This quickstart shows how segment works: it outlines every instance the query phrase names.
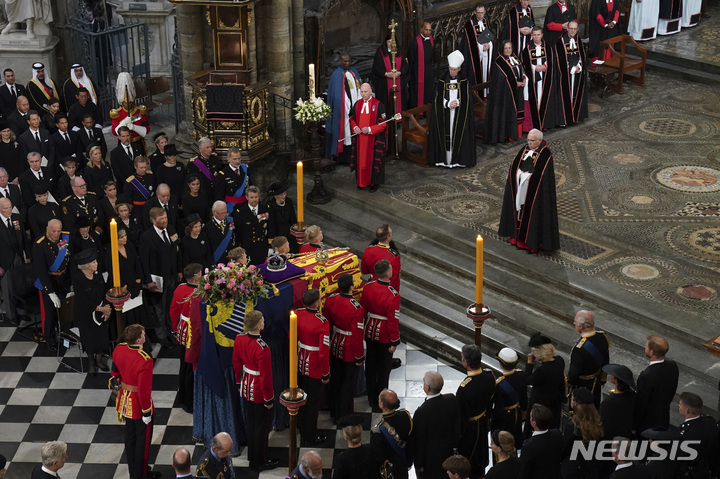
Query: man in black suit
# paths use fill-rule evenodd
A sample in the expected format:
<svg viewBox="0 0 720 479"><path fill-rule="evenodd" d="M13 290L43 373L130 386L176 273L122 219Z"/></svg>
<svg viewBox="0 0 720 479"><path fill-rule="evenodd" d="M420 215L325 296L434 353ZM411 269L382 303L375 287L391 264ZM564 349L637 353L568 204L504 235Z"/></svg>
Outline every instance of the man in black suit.
<svg viewBox="0 0 720 479"><path fill-rule="evenodd" d="M453 449L457 447L459 442L461 429L461 412L459 404L454 394L440 394L444 383L442 376L438 372L428 371L423 378L423 387L427 396L424 403L417 409L413 417L414 428L413 432L414 438L413 455L416 472L418 479L430 479L441 478L445 476L445 471L442 466L443 461L453 454Z"/></svg>
<svg viewBox="0 0 720 479"><path fill-rule="evenodd" d="M702 414L703 404L702 398L695 393L687 392L681 392L679 401L678 410L684 420L680 427L680 434L683 440L701 442L698 444L694 443L691 447L697 451L697 458L692 461L678 461L679 472L678 477L687 477L697 479L709 479L716 476L715 466L717 462L717 455L720 450L718 425L714 419L710 416Z"/></svg>
<svg viewBox="0 0 720 479"><path fill-rule="evenodd" d="M267 257L269 245L267 234L267 227L269 215L269 207L265 204L259 204L259 188L255 186L249 186L246 191L247 202L236 207L232 214L236 233L236 242L245 249L250 259L250 264L256 265L263 264Z"/></svg>
<svg viewBox="0 0 720 479"><path fill-rule="evenodd" d="M110 156L110 165L119 184L123 184L127 178L135 174L134 161L135 157L144 155L138 142L132 142L130 130L124 126L118 128L118 136L119 142L118 146L111 151Z"/></svg>
<svg viewBox="0 0 720 479"><path fill-rule="evenodd" d="M612 454L614 462L617 464L613 473L608 477L611 479L650 479L650 474L646 466L638 463L634 463L627 457L629 452L633 453L634 449L631 451L627 450L632 447L630 442L627 438L619 437L614 440L612 447Z"/></svg>
<svg viewBox="0 0 720 479"><path fill-rule="evenodd" d="M290 478L295 477L299 479L318 479L322 478L323 474L322 468L323 464L322 458L315 450L310 450L304 453L298 464L289 475Z"/></svg>
<svg viewBox="0 0 720 479"><path fill-rule="evenodd" d="M637 378L637 393L633 425L634 430L638 435L647 428L661 427L668 428L670 420L670 406L677 389L679 374L678 366L674 361L664 359L669 347L668 343L663 337L656 335L651 335L646 339L645 354L650 360L650 364Z"/></svg>
<svg viewBox="0 0 720 479"><path fill-rule="evenodd" d="M31 474L31 479L44 479L49 478L54 479L59 477L58 471L64 466L68 458L67 449L67 443L60 441L51 441L43 445L41 452L42 464L36 465Z"/></svg>
<svg viewBox="0 0 720 479"><path fill-rule="evenodd" d="M75 129L79 129L83 127L83 120L86 114L90 115L94 118L97 114L97 105L90 99L89 92L86 88L82 87L78 91L74 96L77 101L72 104L68 109L67 113L71 128Z"/></svg>
<svg viewBox="0 0 720 479"><path fill-rule="evenodd" d="M19 214L23 224L27 224L27 208L23 201L22 193L19 186L9 182L9 175L6 169L0 167L0 197L7 198L12 202L13 208L13 212Z"/></svg>
<svg viewBox="0 0 720 479"><path fill-rule="evenodd" d="M523 465L523 479L556 479L559 475L562 456L562 433L557 429L549 429L553 422L553 415L551 410L545 406L537 403L532 406L530 414L530 423L533 429L532 436L524 441L520 461Z"/></svg>
<svg viewBox="0 0 720 479"><path fill-rule="evenodd" d="M49 168L41 166L42 162L41 154L36 152L32 152L27 155L30 168L20 175L18 179L22 194L24 206L29 207L35 204L34 190L36 185L43 184L47 187L49 193L54 197L50 199L58 204L58 200L53 196L56 194L56 182L52 173Z"/></svg>
<svg viewBox="0 0 720 479"><path fill-rule="evenodd" d="M13 214L13 205L11 200L3 197L0 201L0 246L0 278L0 286L2 290L3 307L5 315L13 320L17 317L16 305L13 293L13 278L12 271L24 263L25 259L24 228L19 214Z"/></svg>
<svg viewBox="0 0 720 479"><path fill-rule="evenodd" d="M143 218L143 225L145 230L149 229L152 225L149 212L153 208L159 207L166 211L168 219L168 226L177 231L178 207L177 197L170 194L170 187L166 184L163 183L157 186L156 195L149 199L145 205L145 212Z"/></svg>
<svg viewBox="0 0 720 479"><path fill-rule="evenodd" d="M5 117L17 138L23 133L29 129L28 120L28 112L30 108L29 100L24 96L19 96L14 109L7 117Z"/></svg>
<svg viewBox="0 0 720 479"><path fill-rule="evenodd" d="M16 107L17 100L19 96L27 96L26 88L22 85L16 83L14 72L11 68L6 68L3 73L5 84L0 89L0 111L3 117L7 119Z"/></svg>
<svg viewBox="0 0 720 479"><path fill-rule="evenodd" d="M87 113L82 120L82 128L78 129L77 133L81 144L81 150L83 154L87 154L88 148L92 145L98 144L101 148L103 157L104 159L107 155L108 148L101 128L96 127L94 117ZM86 162L83 158L83 167Z"/></svg>
<svg viewBox="0 0 720 479"><path fill-rule="evenodd" d="M61 114L58 114L55 119L57 131L51 135L51 142L55 152L55 157L58 164L64 164L64 160L69 157L75 158L78 164L83 157L81 148L81 144L77 134L73 131L69 129L68 118Z"/></svg>
<svg viewBox="0 0 720 479"><path fill-rule="evenodd" d="M149 212L152 226L143 233L140 239L139 255L142 273L142 281L147 287L154 317L155 340L160 341L163 346L169 347L173 344L169 341L169 318L167 314L178 277L178 250L179 240L174 228L168 227L168 216L165 210L161 208L152 208Z"/></svg>
<svg viewBox="0 0 720 479"><path fill-rule="evenodd" d="M194 477L191 471L191 454L185 447L178 447L174 453L173 456L172 464L176 474L176 479L190 479Z"/></svg>
<svg viewBox="0 0 720 479"><path fill-rule="evenodd" d="M594 321L594 316L591 311L582 310L577 312L574 321L575 330L581 335L571 353L567 380L572 389L584 386L594 394L596 408L599 408L602 387L606 380L606 374L602 371L602 367L609 363L609 340L603 331L595 330Z"/></svg>
<svg viewBox="0 0 720 479"><path fill-rule="evenodd" d="M227 262L227 253L237 245L233 222L227 220L227 205L222 201L216 201L212 206L212 218L203 225L203 230L208 237L211 251L212 251L214 264ZM220 247L225 244L225 248Z"/></svg>
<svg viewBox="0 0 720 479"><path fill-rule="evenodd" d="M59 168L55 163L54 158L54 150L52 142L50 140L50 132L40 126L41 120L39 113L31 109L28 113L28 121L29 129L20 136L18 140L24 155L26 156L31 152L39 152L46 161L46 165L50 170L54 176L58 176Z"/></svg>

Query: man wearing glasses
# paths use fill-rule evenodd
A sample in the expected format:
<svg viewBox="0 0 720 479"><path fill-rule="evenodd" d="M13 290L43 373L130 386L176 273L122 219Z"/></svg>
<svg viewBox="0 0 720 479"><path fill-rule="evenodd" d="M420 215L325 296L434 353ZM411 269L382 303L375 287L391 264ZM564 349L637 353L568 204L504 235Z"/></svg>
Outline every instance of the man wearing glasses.
<svg viewBox="0 0 720 479"><path fill-rule="evenodd" d="M552 153L543 138L543 132L533 128L528 134L527 145L517 155L510 167L506 185L498 232L500 236L509 237L510 243L530 253L536 253L540 250L555 250L560 248L556 201L556 187Z"/></svg>
<svg viewBox="0 0 720 479"><path fill-rule="evenodd" d="M81 176L76 176L70 180L70 183L73 194L66 197L62 201L63 225L69 231L75 230L77 220L81 217L87 217L92 223L94 228L98 233L102 233L101 225L105 223L100 217L100 211L97 205L97 200L93 192L88 192L86 182Z"/></svg>

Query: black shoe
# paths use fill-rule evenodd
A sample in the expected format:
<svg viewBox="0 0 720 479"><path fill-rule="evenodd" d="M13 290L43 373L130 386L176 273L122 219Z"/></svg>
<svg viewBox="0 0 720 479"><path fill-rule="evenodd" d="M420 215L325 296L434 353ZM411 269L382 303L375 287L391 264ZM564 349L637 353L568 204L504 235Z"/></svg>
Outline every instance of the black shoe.
<svg viewBox="0 0 720 479"><path fill-rule="evenodd" d="M369 189L370 192L375 192L379 189L379 185L371 185Z"/></svg>
<svg viewBox="0 0 720 479"><path fill-rule="evenodd" d="M183 406L182 409L185 412L192 415L193 413L193 408L188 408L190 407Z"/></svg>
<svg viewBox="0 0 720 479"><path fill-rule="evenodd" d="M393 358L391 364L391 369L395 369L399 368L402 364L402 363L401 359L397 358Z"/></svg>
<svg viewBox="0 0 720 479"><path fill-rule="evenodd" d="M276 468L279 464L279 460L277 459L269 459L261 466L260 470L268 470Z"/></svg>
<svg viewBox="0 0 720 479"><path fill-rule="evenodd" d="M322 443L327 439L327 435L318 435L317 437L310 439L302 439L301 444L302 442L301 446L304 447L318 445Z"/></svg>
<svg viewBox="0 0 720 479"><path fill-rule="evenodd" d="M47 346L49 350L49 351L54 353L57 352L57 345L53 342L48 342L46 341Z"/></svg>
<svg viewBox="0 0 720 479"><path fill-rule="evenodd" d="M160 472L158 471L148 471L147 476L146 474L145 478L152 479L158 479L162 476Z"/></svg>

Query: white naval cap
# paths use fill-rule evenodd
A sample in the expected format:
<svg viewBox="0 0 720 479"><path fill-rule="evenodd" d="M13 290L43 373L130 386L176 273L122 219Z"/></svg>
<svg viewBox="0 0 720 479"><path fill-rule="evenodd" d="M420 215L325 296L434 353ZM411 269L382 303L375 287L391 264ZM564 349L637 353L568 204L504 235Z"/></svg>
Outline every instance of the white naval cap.
<svg viewBox="0 0 720 479"><path fill-rule="evenodd" d="M463 54L459 51L455 50L447 56L449 67L456 68L460 68L464 62L464 58Z"/></svg>
<svg viewBox="0 0 720 479"><path fill-rule="evenodd" d="M502 363L509 365L513 367L519 360L517 353L513 349L505 347L500 350L497 357Z"/></svg>

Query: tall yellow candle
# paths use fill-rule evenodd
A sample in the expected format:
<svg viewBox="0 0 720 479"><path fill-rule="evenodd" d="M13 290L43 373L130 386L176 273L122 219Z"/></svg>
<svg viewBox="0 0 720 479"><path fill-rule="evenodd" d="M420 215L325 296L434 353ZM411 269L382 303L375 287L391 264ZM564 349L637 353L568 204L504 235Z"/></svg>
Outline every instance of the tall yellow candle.
<svg viewBox="0 0 720 479"><path fill-rule="evenodd" d="M119 267L119 251L117 231L117 224L115 219L113 218L110 223L111 251L112 266L113 276L113 287L121 287L120 281L121 282Z"/></svg>
<svg viewBox="0 0 720 479"><path fill-rule="evenodd" d="M304 207L303 200L304 202L303 185L303 164L301 161L297 163L297 186L298 220L299 224L304 222Z"/></svg>
<svg viewBox="0 0 720 479"><path fill-rule="evenodd" d="M297 351L298 344L297 339L297 317L294 311L290 311L289 351L289 359L290 369L289 373L290 383L290 388L297 388L298 385L297 380L297 362L298 358Z"/></svg>
<svg viewBox="0 0 720 479"><path fill-rule="evenodd" d="M476 279L475 302L477 304L483 304L483 239L481 235L478 235L476 239Z"/></svg>

